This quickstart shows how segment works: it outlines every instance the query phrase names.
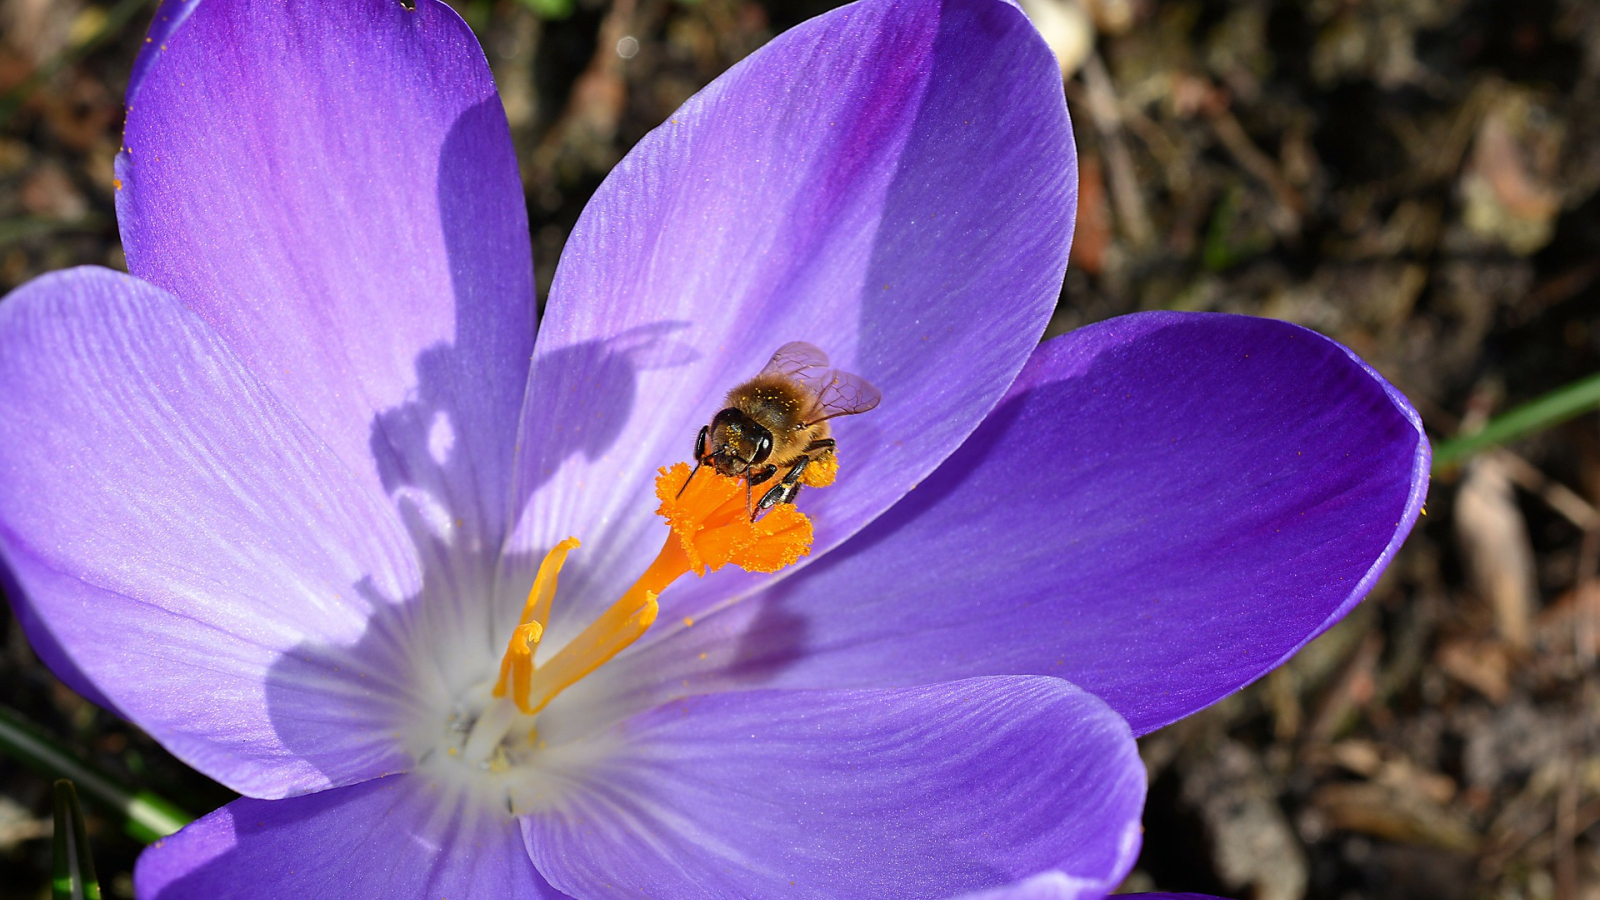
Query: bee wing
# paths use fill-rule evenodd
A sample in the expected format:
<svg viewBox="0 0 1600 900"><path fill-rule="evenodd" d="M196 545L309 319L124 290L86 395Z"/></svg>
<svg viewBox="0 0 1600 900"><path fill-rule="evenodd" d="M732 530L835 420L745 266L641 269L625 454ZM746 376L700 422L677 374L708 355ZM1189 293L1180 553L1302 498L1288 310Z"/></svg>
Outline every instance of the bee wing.
<svg viewBox="0 0 1600 900"><path fill-rule="evenodd" d="M807 423L812 424L836 417L864 413L876 407L881 402L881 392L867 380L855 374L836 369L829 372L829 379L818 391L812 415Z"/></svg>
<svg viewBox="0 0 1600 900"><path fill-rule="evenodd" d="M762 370L761 375L776 374L785 376L799 381L814 394L826 387L833 375L826 353L812 344L801 341L794 341L781 346Z"/></svg>
<svg viewBox="0 0 1600 900"><path fill-rule="evenodd" d="M804 341L794 341L780 347L760 374L779 374L798 381L816 396L807 425L835 417L868 412L881 402L881 391L858 375L831 368L826 352Z"/></svg>

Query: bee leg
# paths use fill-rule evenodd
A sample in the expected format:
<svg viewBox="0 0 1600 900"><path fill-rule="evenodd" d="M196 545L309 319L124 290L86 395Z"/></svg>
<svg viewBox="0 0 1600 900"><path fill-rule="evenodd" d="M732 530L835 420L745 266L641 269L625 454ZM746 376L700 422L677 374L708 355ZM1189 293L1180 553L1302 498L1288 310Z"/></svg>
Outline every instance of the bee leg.
<svg viewBox="0 0 1600 900"><path fill-rule="evenodd" d="M812 458L807 456L801 456L798 461L785 475L778 485L774 487L765 494L756 508L756 512L764 511L780 503L793 503L802 485L799 481Z"/></svg>
<svg viewBox="0 0 1600 900"><path fill-rule="evenodd" d="M746 507L747 511L753 511L751 491L754 485L761 484L771 479L777 473L777 467L770 464L754 472L746 472Z"/></svg>
<svg viewBox="0 0 1600 900"><path fill-rule="evenodd" d="M817 454L813 456L801 456L779 484L766 493L757 507L757 512L766 510L780 503L793 503L803 485L800 482L806 468L812 460L834 450L836 443L834 439L826 438L809 442L804 452Z"/></svg>

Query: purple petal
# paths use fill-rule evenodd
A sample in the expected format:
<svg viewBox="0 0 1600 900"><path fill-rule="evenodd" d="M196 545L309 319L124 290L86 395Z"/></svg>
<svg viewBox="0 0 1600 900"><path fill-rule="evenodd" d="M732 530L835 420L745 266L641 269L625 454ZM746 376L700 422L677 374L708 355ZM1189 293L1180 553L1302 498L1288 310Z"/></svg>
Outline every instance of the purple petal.
<svg viewBox="0 0 1600 900"><path fill-rule="evenodd" d="M1108 894L1108 886L1100 882L1085 881L1058 871L1052 871L1033 876L1006 886L964 894L956 900L1099 900Z"/></svg>
<svg viewBox="0 0 1600 900"><path fill-rule="evenodd" d="M562 896L541 879L525 852L515 820L502 809L480 808L477 798L414 776L395 776L297 798L269 801L242 799L225 806L145 850L135 869L135 889L140 900L274 900L293 897L387 900L406 898L494 898L498 900L556 900Z"/></svg>
<svg viewBox="0 0 1600 900"><path fill-rule="evenodd" d="M6 561L7 552L2 548L10 542L0 525L0 586L3 590L3 596L10 598L10 607L36 656L68 687L90 702L123 718L129 718L127 714L100 691L43 623L30 602L18 575Z"/></svg>
<svg viewBox="0 0 1600 900"><path fill-rule="evenodd" d="M575 554L567 582L591 604L612 601L658 550L664 534L649 515L656 467L691 457L697 431L722 406L725 392L759 371L780 344L807 340L882 389L884 402L869 415L833 420L844 470L837 488L807 492L803 503L818 523L817 553L841 541L894 502L966 437L1019 371L1054 307L1066 261L1076 197L1075 157L1058 70L1048 49L1019 10L998 0L867 0L810 20L773 41L702 91L635 148L598 191L564 248L531 377L518 496L528 500L512 549L536 563L543 550L571 533L595 549L591 559ZM689 613L750 583L732 569L699 585L684 584L662 599L674 616ZM569 605L577 625L593 612Z"/></svg>
<svg viewBox="0 0 1600 900"><path fill-rule="evenodd" d="M342 0L336 3L203 0L157 47L126 118L125 151L118 159L118 218L131 272L176 294L213 326L266 385L358 474L380 480L385 491L419 490L433 496L468 536L497 547L504 537L511 451L532 347L534 310L526 216L509 133L487 65L471 32L448 7L426 0L410 13L394 0Z"/></svg>
<svg viewBox="0 0 1600 900"><path fill-rule="evenodd" d="M1102 697L1142 734L1198 710L1261 676L1345 614L1366 594L1412 527L1426 491L1429 451L1419 420L1404 398L1344 348L1310 331L1273 320L1219 315L1151 313L1112 320L1046 343L981 430L932 477L845 547L752 603L740 604L616 663L615 684L638 683L648 672L658 685L693 694L749 684L791 687L855 687L923 683L978 674L1056 674ZM623 701L623 709L663 702L660 692Z"/></svg>
<svg viewBox="0 0 1600 900"><path fill-rule="evenodd" d="M179 28L199 4L201 0L161 0L152 20L144 42L131 70L127 92L128 104L132 104L150 66L158 59L166 48L167 39Z"/></svg>
<svg viewBox="0 0 1600 900"><path fill-rule="evenodd" d="M524 834L534 862L552 884L585 900L646 896L667 900L709 897L949 897L1054 869L1095 885L1102 894L1119 883L1137 856L1146 776L1125 723L1095 698L1057 678L985 678L910 689L837 692L750 692L688 698L632 718L612 732L613 748L595 770L587 772L555 811L524 817Z"/></svg>
<svg viewBox="0 0 1600 900"><path fill-rule="evenodd" d="M250 375L210 328L172 296L127 275L87 267L46 276L22 287L0 305L0 553L21 591L16 602L32 637L53 665L69 657L83 680L187 762L243 793L277 796L390 772L410 762L391 734L404 667L375 644L355 650L373 612L416 591L419 579L411 543L390 506L369 491Z"/></svg>

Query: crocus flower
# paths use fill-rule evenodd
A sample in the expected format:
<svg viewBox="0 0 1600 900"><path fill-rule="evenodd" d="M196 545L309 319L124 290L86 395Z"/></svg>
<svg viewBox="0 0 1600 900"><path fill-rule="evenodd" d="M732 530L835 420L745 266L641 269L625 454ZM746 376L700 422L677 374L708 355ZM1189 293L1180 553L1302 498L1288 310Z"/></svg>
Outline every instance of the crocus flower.
<svg viewBox="0 0 1600 900"><path fill-rule="evenodd" d="M245 795L148 850L135 873L141 898L1101 897L1136 859L1145 778L1132 739L1205 706L1258 677L1341 616L1368 591L1418 515L1429 459L1417 417L1400 395L1343 347L1296 326L1242 317L1153 313L1108 321L1037 346L1062 282L1077 191L1072 140L1056 64L1017 8L998 0L863 0L785 33L704 90L635 148L601 187L568 241L537 338L527 222L507 127L483 55L463 22L438 2L168 0L132 84L116 201L131 275L82 268L34 280L0 304L0 544L21 619L37 652L70 686L140 725L185 762ZM877 411L837 421L838 480L752 524L736 482L709 474L676 495L697 430L781 343L808 340L883 390Z"/></svg>

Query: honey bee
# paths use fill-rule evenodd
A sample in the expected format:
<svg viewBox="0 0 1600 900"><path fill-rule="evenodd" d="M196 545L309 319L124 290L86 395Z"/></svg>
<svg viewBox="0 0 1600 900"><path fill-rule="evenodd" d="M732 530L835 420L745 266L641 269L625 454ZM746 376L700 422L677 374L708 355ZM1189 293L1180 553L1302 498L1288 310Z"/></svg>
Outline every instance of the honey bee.
<svg viewBox="0 0 1600 900"><path fill-rule="evenodd" d="M832 368L826 353L809 343L797 341L782 345L758 374L729 391L724 409L699 431L695 445L696 473L703 464L728 477L744 477L752 516L781 503L792 503L798 494L808 466L822 461L835 452L836 441L830 436L829 419L871 411L882 400L879 390L860 376ZM782 471L782 477L751 507L751 489L776 477Z"/></svg>

